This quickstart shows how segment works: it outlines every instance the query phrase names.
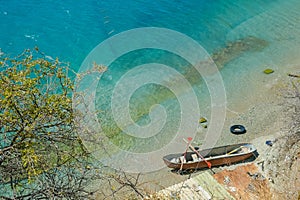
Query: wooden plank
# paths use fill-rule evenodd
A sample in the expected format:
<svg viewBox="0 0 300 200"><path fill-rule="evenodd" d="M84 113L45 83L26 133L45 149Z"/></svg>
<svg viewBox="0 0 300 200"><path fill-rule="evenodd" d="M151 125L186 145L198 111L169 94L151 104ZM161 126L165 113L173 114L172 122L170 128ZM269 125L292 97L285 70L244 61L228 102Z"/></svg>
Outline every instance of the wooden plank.
<svg viewBox="0 0 300 200"><path fill-rule="evenodd" d="M163 195L168 198L172 199L176 199L174 194L176 194L177 193L181 200L192 200L196 199L200 200L219 199L234 200L234 199L226 190L223 186L216 181L210 173L206 171L192 178L180 183L176 184L158 192L159 195Z"/></svg>

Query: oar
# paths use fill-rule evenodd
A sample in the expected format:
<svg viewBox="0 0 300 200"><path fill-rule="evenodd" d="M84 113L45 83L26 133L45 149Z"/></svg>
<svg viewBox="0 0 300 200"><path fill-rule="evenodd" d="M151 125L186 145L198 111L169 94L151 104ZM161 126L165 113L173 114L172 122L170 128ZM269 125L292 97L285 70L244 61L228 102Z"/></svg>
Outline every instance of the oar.
<svg viewBox="0 0 300 200"><path fill-rule="evenodd" d="M228 155L233 153L237 151L243 147L245 146L241 146L233 150L226 154Z"/></svg>
<svg viewBox="0 0 300 200"><path fill-rule="evenodd" d="M186 141L188 145L187 146L183 155L184 159L186 156L186 154L190 146L190 144L192 140L192 138L190 137L188 137L188 141ZM181 160L181 164L179 172L181 172L183 167L183 160Z"/></svg>
<svg viewBox="0 0 300 200"><path fill-rule="evenodd" d="M203 156L196 150L195 149L190 143L190 140L189 142L187 141L183 138L184 141L189 144L189 147L203 160L207 165L210 170L211 166L211 163L205 160Z"/></svg>

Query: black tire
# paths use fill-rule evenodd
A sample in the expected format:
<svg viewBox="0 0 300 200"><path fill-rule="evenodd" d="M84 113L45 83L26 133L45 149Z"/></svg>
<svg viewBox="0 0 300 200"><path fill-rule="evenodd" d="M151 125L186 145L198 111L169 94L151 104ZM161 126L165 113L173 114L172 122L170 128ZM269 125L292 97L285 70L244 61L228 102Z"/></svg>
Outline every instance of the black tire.
<svg viewBox="0 0 300 200"><path fill-rule="evenodd" d="M244 126L240 125L232 125L230 129L231 133L236 134L242 134L246 133L246 130Z"/></svg>

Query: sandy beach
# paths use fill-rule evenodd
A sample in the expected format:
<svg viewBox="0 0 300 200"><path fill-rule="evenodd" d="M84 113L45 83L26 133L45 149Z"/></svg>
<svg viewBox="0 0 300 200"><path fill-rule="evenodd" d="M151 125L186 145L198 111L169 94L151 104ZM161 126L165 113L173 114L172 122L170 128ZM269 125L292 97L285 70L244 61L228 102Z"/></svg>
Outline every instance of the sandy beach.
<svg viewBox="0 0 300 200"><path fill-rule="evenodd" d="M259 170L268 180L268 186L273 196L272 199L297 199L297 196L300 184L299 178L299 157L300 153L299 126L300 119L299 114L300 99L299 92L300 85L299 78L287 76L291 74L299 75L299 65L294 65L269 75L258 72L261 79L255 83L261 87L256 87L255 91L249 91L249 98L244 102L230 102L227 111L227 116L221 137L216 144L223 145L246 142L252 142L256 147L259 155L253 162ZM156 191L188 179L190 175L179 175L170 171L170 169L164 168L165 169L142 176L141 182L148 182L144 185L147 190ZM243 124L246 128L248 133L241 135L235 135L230 133L229 128L232 124ZM215 172L220 172L226 169L234 169L238 166L247 164L248 163L213 168ZM268 139L274 142L272 147L265 144ZM191 177L195 176L203 171L192 173ZM199 126L200 133L207 130Z"/></svg>

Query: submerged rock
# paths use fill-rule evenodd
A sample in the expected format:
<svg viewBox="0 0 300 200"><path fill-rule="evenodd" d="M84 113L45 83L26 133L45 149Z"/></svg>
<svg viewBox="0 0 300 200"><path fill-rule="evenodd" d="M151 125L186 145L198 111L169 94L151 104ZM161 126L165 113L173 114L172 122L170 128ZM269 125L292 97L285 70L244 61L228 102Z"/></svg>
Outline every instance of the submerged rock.
<svg viewBox="0 0 300 200"><path fill-rule="evenodd" d="M203 117L202 116L199 120L199 123L203 123L207 122L207 119Z"/></svg>
<svg viewBox="0 0 300 200"><path fill-rule="evenodd" d="M216 52L212 54L212 58L216 64L219 68L223 66L232 60L238 57L245 52L249 51L251 52L260 51L266 47L268 46L268 41L253 36L249 36L238 40L227 43L225 48L223 48Z"/></svg>
<svg viewBox="0 0 300 200"><path fill-rule="evenodd" d="M203 128L207 128L208 127L207 124L202 124L202 125Z"/></svg>

